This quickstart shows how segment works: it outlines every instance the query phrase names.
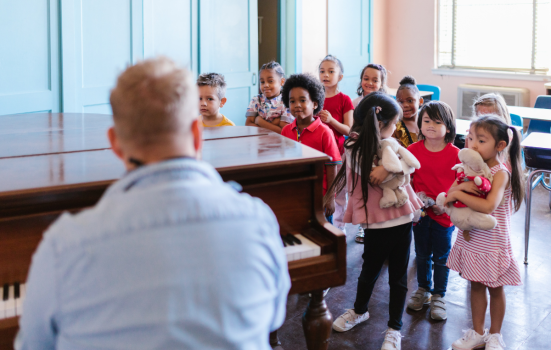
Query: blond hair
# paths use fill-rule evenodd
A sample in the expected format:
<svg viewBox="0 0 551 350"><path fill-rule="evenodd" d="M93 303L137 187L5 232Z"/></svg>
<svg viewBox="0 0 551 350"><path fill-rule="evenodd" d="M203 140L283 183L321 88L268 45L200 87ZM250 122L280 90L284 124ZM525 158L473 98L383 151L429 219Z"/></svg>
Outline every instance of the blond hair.
<svg viewBox="0 0 551 350"><path fill-rule="evenodd" d="M493 107L494 111L492 112L503 119L507 125L511 125L511 118L505 101L502 95L498 93L489 93L479 97L474 103L473 106L473 116L478 116L477 111L477 106Z"/></svg>
<svg viewBox="0 0 551 350"><path fill-rule="evenodd" d="M118 77L116 86L111 92L110 100L112 107L116 134L124 142L140 147L156 144L162 144L190 130L191 124L198 114L197 107L198 94L196 85L190 72L180 68L171 60L165 57L160 57L153 59L145 60L128 68Z"/></svg>

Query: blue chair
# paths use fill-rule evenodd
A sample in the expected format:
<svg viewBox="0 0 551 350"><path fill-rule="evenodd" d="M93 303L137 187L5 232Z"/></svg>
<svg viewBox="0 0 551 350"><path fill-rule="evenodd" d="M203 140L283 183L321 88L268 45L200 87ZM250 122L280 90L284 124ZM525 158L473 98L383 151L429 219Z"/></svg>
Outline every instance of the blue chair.
<svg viewBox="0 0 551 350"><path fill-rule="evenodd" d="M532 132L536 132L551 133L551 122L547 121L537 120L531 120L526 134L530 134ZM535 108L551 109L551 95L541 95L537 97L534 107Z"/></svg>
<svg viewBox="0 0 551 350"><path fill-rule="evenodd" d="M431 96L431 100L440 100L440 96L441 90L439 86L434 85L430 85L418 84L417 86L420 91L428 91L433 92L433 95Z"/></svg>

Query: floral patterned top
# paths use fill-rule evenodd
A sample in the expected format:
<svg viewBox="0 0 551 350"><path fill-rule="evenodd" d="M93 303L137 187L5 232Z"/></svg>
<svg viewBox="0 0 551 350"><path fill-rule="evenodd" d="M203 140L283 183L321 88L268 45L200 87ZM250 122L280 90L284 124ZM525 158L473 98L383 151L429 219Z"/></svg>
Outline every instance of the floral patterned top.
<svg viewBox="0 0 551 350"><path fill-rule="evenodd" d="M247 109L246 115L247 117L254 116L260 116L267 121L271 122L277 118L281 118L280 120L284 122L291 123L296 119L294 118L284 104L282 100L282 96L281 94L271 99L269 99L262 94L253 97Z"/></svg>

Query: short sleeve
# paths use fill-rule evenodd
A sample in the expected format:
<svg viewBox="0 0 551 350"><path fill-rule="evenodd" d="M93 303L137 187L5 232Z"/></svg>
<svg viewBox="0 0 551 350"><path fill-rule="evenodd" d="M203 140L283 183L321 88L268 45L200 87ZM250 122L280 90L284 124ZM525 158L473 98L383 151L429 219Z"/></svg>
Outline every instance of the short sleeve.
<svg viewBox="0 0 551 350"><path fill-rule="evenodd" d="M293 122L295 118L292 115L289 110L290 109L285 108L284 104L283 106L283 110L281 114L281 121L289 123L289 124Z"/></svg>
<svg viewBox="0 0 551 350"><path fill-rule="evenodd" d="M334 135L331 129L327 128L323 133L322 138L322 142L323 152L332 158L332 159L324 164L328 165L333 165L342 164L341 157Z"/></svg>
<svg viewBox="0 0 551 350"><path fill-rule="evenodd" d="M260 105L259 98L258 96L254 96L251 101L247 109L246 115L247 117L252 116L256 116L258 115L259 105Z"/></svg>
<svg viewBox="0 0 551 350"><path fill-rule="evenodd" d="M354 110L354 105L351 99L348 95L344 94L343 95L343 115L348 112L352 110Z"/></svg>

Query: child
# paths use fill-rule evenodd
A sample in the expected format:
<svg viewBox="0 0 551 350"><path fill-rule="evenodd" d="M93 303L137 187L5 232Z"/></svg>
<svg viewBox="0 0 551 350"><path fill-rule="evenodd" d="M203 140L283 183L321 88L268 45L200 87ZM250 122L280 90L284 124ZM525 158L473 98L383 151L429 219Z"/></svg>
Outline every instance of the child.
<svg viewBox="0 0 551 350"><path fill-rule="evenodd" d="M259 71L260 89L261 93L252 99L247 110L246 117L246 125L262 127L281 134L282 128L293 121L293 117L288 111L282 101L281 91L282 87L285 82L285 75L283 69L279 63L272 61L263 65Z"/></svg>
<svg viewBox="0 0 551 350"><path fill-rule="evenodd" d="M356 107L363 98L372 92L378 91L387 92L386 79L387 81L387 71L384 66L377 64L370 63L366 66L363 69L360 76L360 83L357 90L358 97L352 100L354 107Z"/></svg>
<svg viewBox="0 0 551 350"><path fill-rule="evenodd" d="M501 94L497 93L489 93L479 97L473 104L473 116L476 117L483 115L490 114L496 115L502 118L504 122L508 125L512 125L510 114L505 101ZM505 149L502 155L504 160L508 159L507 158L507 149ZM505 163L509 170L511 170L509 163L506 160ZM465 143L465 147L468 148L468 140L466 137ZM510 143L512 140L509 140Z"/></svg>
<svg viewBox="0 0 551 350"><path fill-rule="evenodd" d="M439 193L447 191L455 181L456 172L450 169L456 164L461 163L458 157L459 149L452 144L455 138L455 118L452 109L446 103L438 101L430 101L421 107L418 120L419 136L421 140L409 146L408 150L419 160L421 167L412 174L412 187L416 193L423 192L429 197L435 200ZM425 211L426 215L413 227L416 255L418 290L412 294L407 304L408 308L417 311L421 310L424 304L430 303L430 315L433 320L445 320L447 316L444 298L448 282L449 268L445 265L451 248L452 234L455 228L448 217L436 204ZM431 289L432 279L432 262L434 262L434 289Z"/></svg>
<svg viewBox="0 0 551 350"><path fill-rule="evenodd" d="M466 238L460 229L448 259L447 266L456 271L464 278L471 281L471 305L473 328L465 332L464 336L453 343L452 348L456 350L471 349L486 346L486 349L499 350L505 347L500 331L504 319L506 303L503 285L521 285L520 271L511 246L510 231L512 208L518 211L524 198L524 185L522 178L520 155L520 136L515 128L506 124L500 117L493 115L485 115L472 122L468 136L469 148L478 152L490 168L493 178L492 188L485 199L464 192L476 193L477 187L471 182L464 182L459 185L455 182L448 192L446 205L458 200L474 210L494 216L497 221L497 226L491 230L472 229ZM509 144L511 138L509 157L511 172L500 160L500 155ZM484 328L487 305L487 290L490 295L490 304L491 326L489 330Z"/></svg>
<svg viewBox="0 0 551 350"><path fill-rule="evenodd" d="M423 98L421 97L414 78L410 76L406 76L400 81L400 85L396 94L396 99L403 111L403 117L398 124L394 136L403 146L407 148L418 140L419 129L418 124L418 112L420 107L423 103Z"/></svg>
<svg viewBox="0 0 551 350"><path fill-rule="evenodd" d="M199 106L203 127L236 126L233 122L218 111L222 108L227 101L225 95L226 87L226 83L223 75L216 73L207 73L199 75L197 82L199 93Z"/></svg>
<svg viewBox="0 0 551 350"><path fill-rule="evenodd" d="M344 147L345 135L348 136L353 120L353 113L354 107L349 96L346 95L338 90L338 83L342 80L344 71L341 61L337 58L331 55L327 55L320 64L319 69L319 80L323 83L325 90L325 95L324 108L319 114L321 121L325 123L332 129L341 155L344 153ZM341 229L344 229L343 219L344 211L346 207L346 193L343 191L336 194L335 225Z"/></svg>
<svg viewBox="0 0 551 350"><path fill-rule="evenodd" d="M324 102L325 95L323 86L312 76L307 74L297 74L290 77L283 86L282 95L283 102L295 119L292 123L284 127L281 133L284 136L309 146L330 156L332 159L324 164L323 195L325 195L328 187L332 185L336 172L336 166L341 164L341 157L332 131L328 126L321 122L321 118L313 117L322 110ZM324 207L326 215L331 223L332 215L335 209L334 197L332 201L327 201Z"/></svg>
<svg viewBox="0 0 551 350"><path fill-rule="evenodd" d="M409 184L404 187L409 196L409 201L401 207L380 208L379 202L382 197L382 190L378 186L385 177L381 175L380 166L372 168L372 164L377 163L376 154L381 139L391 137L401 113L401 109L393 98L381 92L374 92L365 97L354 110L354 127L349 139L345 143L345 161L334 182L325 196L325 200L330 200L332 194L346 186L349 194L349 203L345 216L345 222L360 224L366 228L362 270L358 280L357 292L354 308L348 310L333 323L333 329L340 332L346 331L369 318L368 305L373 289L385 260L389 259L389 282L390 288L389 321L382 350L401 349L401 337L400 332L407 291L407 270L409 259L413 213L423 205L417 197Z"/></svg>

